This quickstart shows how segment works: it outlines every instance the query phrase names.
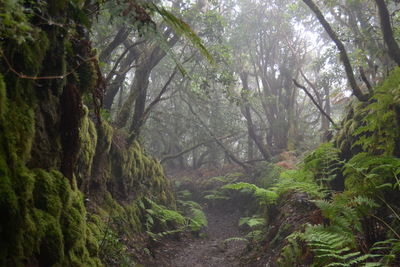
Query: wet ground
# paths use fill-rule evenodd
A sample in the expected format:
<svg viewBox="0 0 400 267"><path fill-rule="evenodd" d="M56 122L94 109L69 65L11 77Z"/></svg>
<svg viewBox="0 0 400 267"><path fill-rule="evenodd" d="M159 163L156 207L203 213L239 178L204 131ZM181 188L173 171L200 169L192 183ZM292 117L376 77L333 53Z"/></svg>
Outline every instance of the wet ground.
<svg viewBox="0 0 400 267"><path fill-rule="evenodd" d="M240 214L238 211L225 210L220 208L219 209L205 208L204 210L208 219L208 227L201 234L202 237L195 237L189 234L183 235L179 241L173 240L169 240L163 241L161 245L153 250L153 259L144 266L155 266L194 267L230 267L239 266L239 258L246 246L246 241L234 241L224 242L227 238L238 237L243 235L240 230L238 225Z"/></svg>

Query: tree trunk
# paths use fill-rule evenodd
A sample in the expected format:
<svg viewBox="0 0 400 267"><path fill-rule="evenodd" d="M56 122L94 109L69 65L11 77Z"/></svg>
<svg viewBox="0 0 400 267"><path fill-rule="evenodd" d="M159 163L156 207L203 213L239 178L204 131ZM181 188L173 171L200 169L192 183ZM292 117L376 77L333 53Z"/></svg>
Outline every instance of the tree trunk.
<svg viewBox="0 0 400 267"><path fill-rule="evenodd" d="M390 15L384 0L375 0L375 2L378 8L379 12L380 22L381 26L381 30L383 34L384 40L388 48L388 52L389 54L399 67L400 65L400 48L395 39L393 33L392 27L390 21Z"/></svg>
<svg viewBox="0 0 400 267"><path fill-rule="evenodd" d="M126 40L130 32L130 28L129 30L126 26L122 26L117 33L112 42L108 44L106 48L101 52L99 57L99 61L103 62L107 62L113 51Z"/></svg>
<svg viewBox="0 0 400 267"><path fill-rule="evenodd" d="M354 95L356 96L358 100L364 102L368 100L368 96L363 94L358 85L356 81L352 67L345 48L343 44L329 24L320 10L316 4L311 0L302 0L313 12L316 16L319 21L322 25L327 33L335 44L340 54L341 59L343 63L348 80L351 87Z"/></svg>
<svg viewBox="0 0 400 267"><path fill-rule="evenodd" d="M269 160L271 157L270 153L263 143L261 138L257 135L255 127L253 122L252 119L250 107L250 103L248 101L248 96L250 92L248 84L248 74L246 73L241 73L240 77L243 86L242 97L244 103L242 109L242 113L246 119L249 137L253 140L257 147L260 152L265 160Z"/></svg>

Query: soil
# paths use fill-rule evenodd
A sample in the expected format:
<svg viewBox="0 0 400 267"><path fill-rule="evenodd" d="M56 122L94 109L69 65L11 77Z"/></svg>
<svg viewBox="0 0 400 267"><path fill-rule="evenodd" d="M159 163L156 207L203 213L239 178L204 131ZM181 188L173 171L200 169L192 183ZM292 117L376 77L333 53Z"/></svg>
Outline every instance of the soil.
<svg viewBox="0 0 400 267"><path fill-rule="evenodd" d="M228 267L240 266L240 256L246 247L246 241L234 241L224 242L224 240L233 237L239 237L245 235L240 230L238 224L241 214L239 211L220 208L203 207L208 219L208 226L200 235L200 237L196 237L188 233L182 235L179 240L163 240L160 245L152 250L153 258L143 266L158 266L162 267L166 266L183 267Z"/></svg>

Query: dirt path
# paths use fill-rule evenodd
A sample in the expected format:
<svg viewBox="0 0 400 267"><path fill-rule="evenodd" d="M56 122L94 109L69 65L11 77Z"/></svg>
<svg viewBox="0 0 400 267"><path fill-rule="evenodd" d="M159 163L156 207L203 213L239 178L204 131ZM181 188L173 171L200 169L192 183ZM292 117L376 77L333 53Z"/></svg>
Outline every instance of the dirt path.
<svg viewBox="0 0 400 267"><path fill-rule="evenodd" d="M154 255L153 261L144 265L147 266L163 266L186 267L228 267L240 266L238 257L246 247L246 241L236 241L224 242L227 238L236 237L243 235L239 230L238 223L240 216L239 212L235 211L207 208L205 210L208 220L208 227L204 232L206 236L197 238L189 235L185 236L179 241L172 241L166 242L153 251Z"/></svg>

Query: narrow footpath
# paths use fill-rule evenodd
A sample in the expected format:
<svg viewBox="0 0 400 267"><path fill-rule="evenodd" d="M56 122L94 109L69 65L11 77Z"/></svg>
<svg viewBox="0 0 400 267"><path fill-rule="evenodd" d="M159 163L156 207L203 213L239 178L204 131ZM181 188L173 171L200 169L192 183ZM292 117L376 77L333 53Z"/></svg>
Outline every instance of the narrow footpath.
<svg viewBox="0 0 400 267"><path fill-rule="evenodd" d="M204 210L208 219L208 228L200 235L203 237L194 237L189 235L185 235L178 241L170 241L164 242L153 251L154 256L151 262L144 265L147 266L152 266L197 267L230 267L239 266L239 257L246 247L246 241L234 241L224 242L226 239L243 235L238 226L240 215L238 211L227 210L206 207Z"/></svg>

